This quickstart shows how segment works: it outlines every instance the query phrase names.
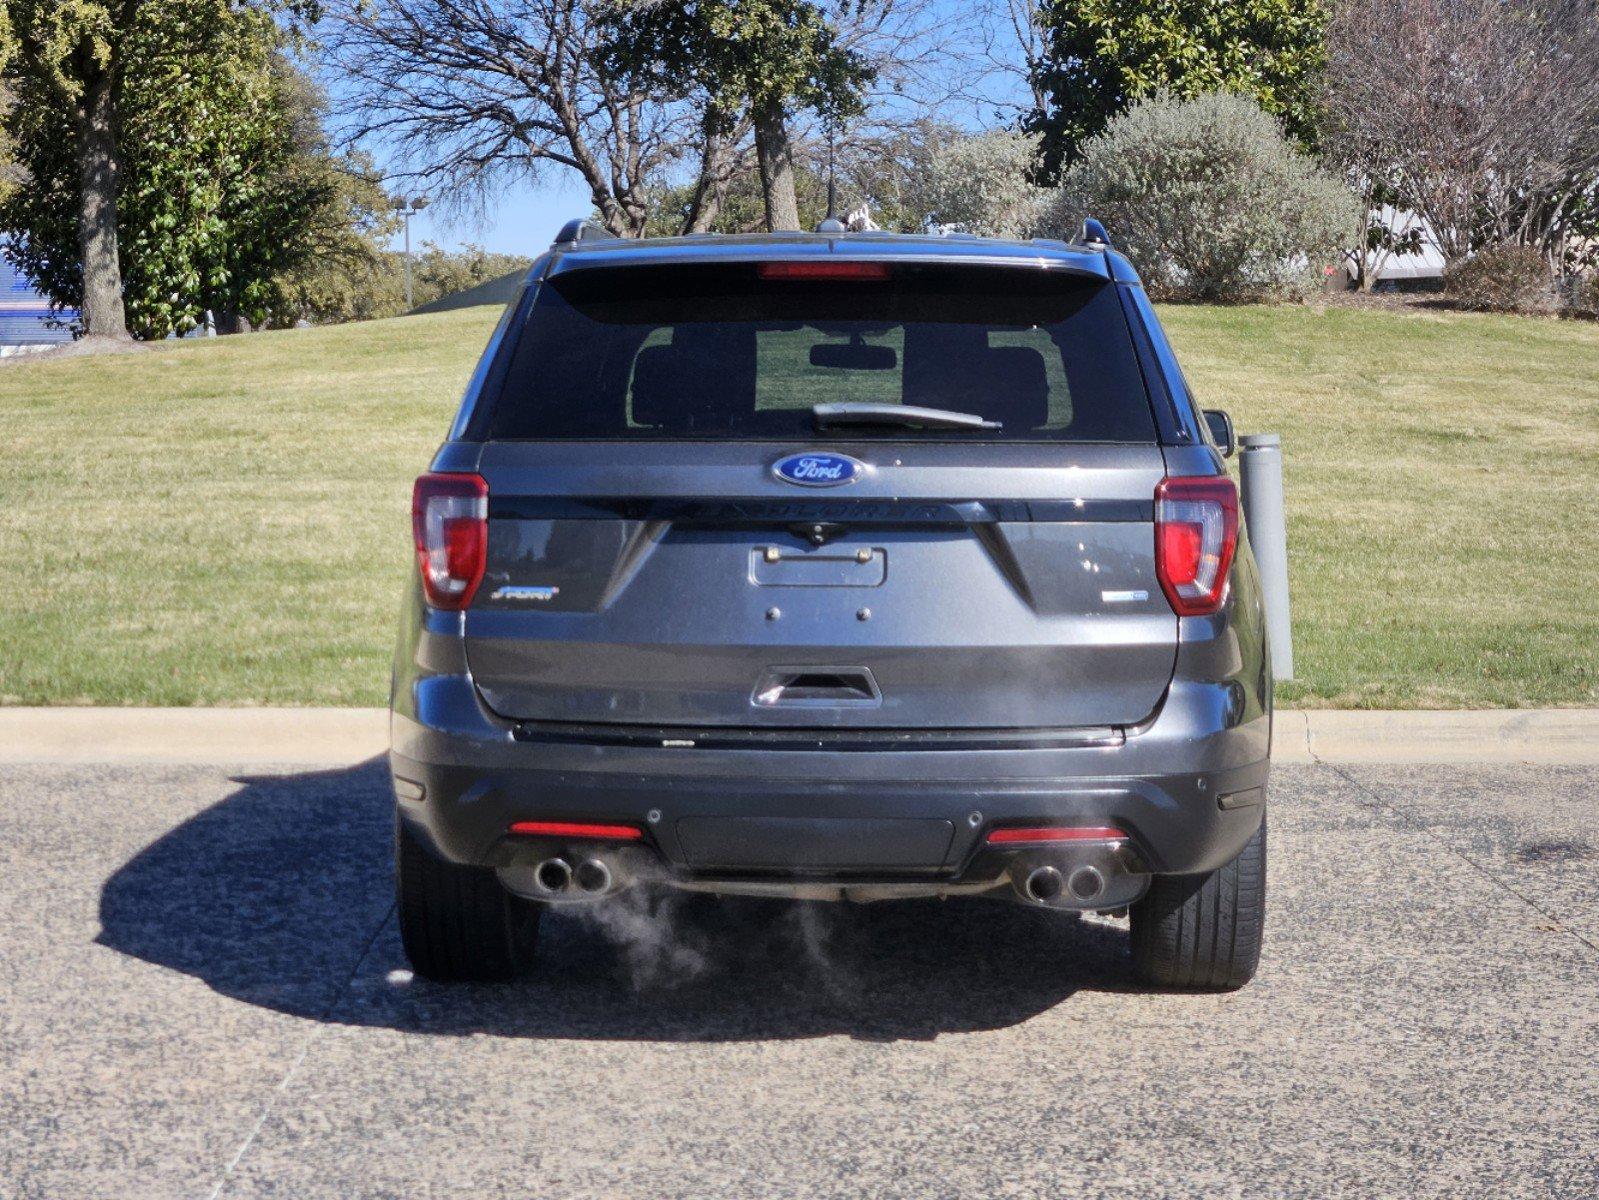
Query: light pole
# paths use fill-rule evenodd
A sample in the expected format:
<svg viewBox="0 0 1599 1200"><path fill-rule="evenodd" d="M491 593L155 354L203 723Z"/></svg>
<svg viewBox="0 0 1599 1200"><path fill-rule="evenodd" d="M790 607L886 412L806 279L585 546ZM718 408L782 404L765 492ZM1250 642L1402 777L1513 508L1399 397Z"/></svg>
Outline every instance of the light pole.
<svg viewBox="0 0 1599 1200"><path fill-rule="evenodd" d="M410 231L410 219L427 206L430 200L424 196L416 196L409 199L402 197L396 202L395 210L402 217L404 230L404 279L406 307L407 311L414 307Z"/></svg>

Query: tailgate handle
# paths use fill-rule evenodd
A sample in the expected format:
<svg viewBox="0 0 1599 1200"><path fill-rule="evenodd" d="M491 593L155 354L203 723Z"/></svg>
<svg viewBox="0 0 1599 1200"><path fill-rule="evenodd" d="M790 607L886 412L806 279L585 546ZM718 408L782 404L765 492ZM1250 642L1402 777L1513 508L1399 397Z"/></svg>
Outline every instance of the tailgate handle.
<svg viewBox="0 0 1599 1200"><path fill-rule="evenodd" d="M768 669L757 683L752 696L752 704L762 707L786 706L790 707L875 706L881 704L881 693L870 671L864 668L807 667L777 667Z"/></svg>

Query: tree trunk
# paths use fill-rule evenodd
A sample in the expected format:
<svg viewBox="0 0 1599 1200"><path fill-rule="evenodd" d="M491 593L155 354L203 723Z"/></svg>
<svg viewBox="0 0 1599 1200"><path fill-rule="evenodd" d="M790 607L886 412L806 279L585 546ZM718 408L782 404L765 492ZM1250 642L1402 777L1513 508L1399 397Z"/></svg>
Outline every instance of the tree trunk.
<svg viewBox="0 0 1599 1200"><path fill-rule="evenodd" d="M768 231L794 231L800 228L795 185L792 148L781 103L772 99L757 106L754 116L756 149Z"/></svg>
<svg viewBox="0 0 1599 1200"><path fill-rule="evenodd" d="M1376 223L1376 193L1371 174L1367 173L1360 196L1361 218L1357 243L1352 260L1355 266L1354 279L1357 291L1363 294L1371 292L1374 282L1373 277L1379 264L1370 247L1372 231Z"/></svg>
<svg viewBox="0 0 1599 1200"><path fill-rule="evenodd" d="M695 186L683 233L688 234L701 234L710 232L720 212L727 155L725 141L721 133L712 127L708 120L702 147L700 174Z"/></svg>
<svg viewBox="0 0 1599 1200"><path fill-rule="evenodd" d="M128 338L119 257L117 218L118 151L114 123L114 83L110 71L102 70L93 74L79 103L77 115L79 186L78 227L82 274L82 320L86 337Z"/></svg>

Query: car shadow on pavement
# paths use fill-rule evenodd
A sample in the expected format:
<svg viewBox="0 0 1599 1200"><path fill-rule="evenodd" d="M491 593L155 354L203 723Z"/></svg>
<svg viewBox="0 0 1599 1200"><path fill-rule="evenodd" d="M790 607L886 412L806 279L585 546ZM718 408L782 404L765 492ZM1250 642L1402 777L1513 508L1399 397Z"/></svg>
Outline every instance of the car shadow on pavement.
<svg viewBox="0 0 1599 1200"><path fill-rule="evenodd" d="M391 915L391 801L384 762L378 758L348 769L235 777L239 789L146 847L107 879L100 898L101 945L198 978L223 995L300 1017L434 1034L685 1041L774 1039L843 1034L871 1040L917 1039L1014 1025L1063 1002L1080 989L1123 990L1130 986L1124 928L990 901L814 904L672 895L654 912L637 900L546 913L535 970L525 980L502 986L435 985L409 976Z"/></svg>

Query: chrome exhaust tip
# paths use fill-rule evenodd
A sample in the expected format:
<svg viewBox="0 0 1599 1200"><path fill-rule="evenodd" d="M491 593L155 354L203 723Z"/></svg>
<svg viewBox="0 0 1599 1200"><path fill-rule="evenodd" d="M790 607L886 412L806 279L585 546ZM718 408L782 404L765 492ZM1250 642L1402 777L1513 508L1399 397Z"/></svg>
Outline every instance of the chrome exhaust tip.
<svg viewBox="0 0 1599 1200"><path fill-rule="evenodd" d="M536 866L534 873L534 881L540 891L549 894L559 893L566 890L572 881L572 869L565 860L557 857L544 860Z"/></svg>
<svg viewBox="0 0 1599 1200"><path fill-rule="evenodd" d="M1063 887L1063 881L1060 873L1054 866L1040 866L1029 873L1024 884L1024 890L1029 899L1041 903L1048 903L1058 897Z"/></svg>
<svg viewBox="0 0 1599 1200"><path fill-rule="evenodd" d="M1074 898L1080 901L1092 901L1104 892L1106 885L1105 877L1095 866L1085 865L1074 870L1067 881L1067 886Z"/></svg>
<svg viewBox="0 0 1599 1200"><path fill-rule="evenodd" d="M589 858L580 863L573 874L573 879L580 890L593 896L610 890L613 882L612 872L605 862L596 858Z"/></svg>

